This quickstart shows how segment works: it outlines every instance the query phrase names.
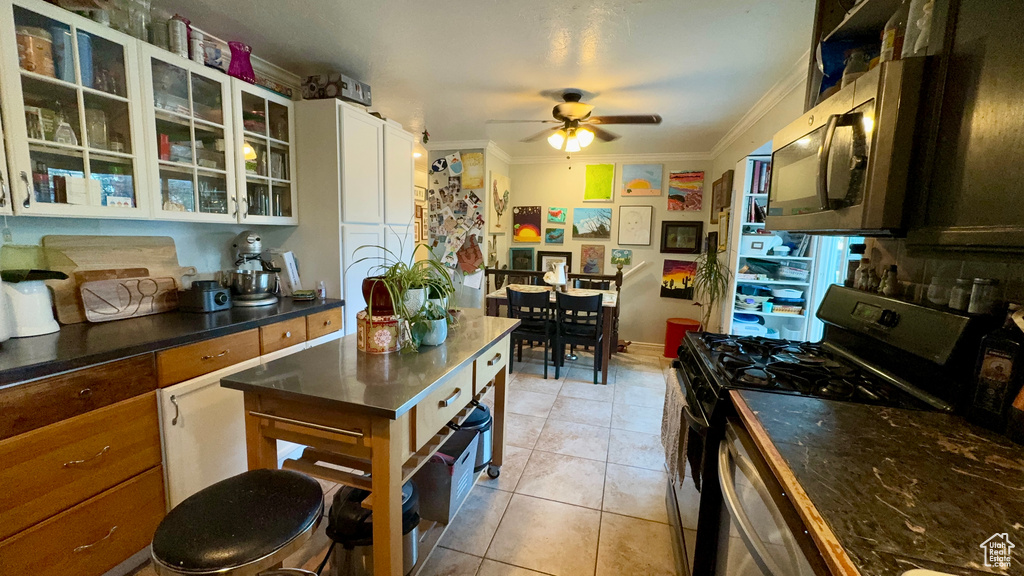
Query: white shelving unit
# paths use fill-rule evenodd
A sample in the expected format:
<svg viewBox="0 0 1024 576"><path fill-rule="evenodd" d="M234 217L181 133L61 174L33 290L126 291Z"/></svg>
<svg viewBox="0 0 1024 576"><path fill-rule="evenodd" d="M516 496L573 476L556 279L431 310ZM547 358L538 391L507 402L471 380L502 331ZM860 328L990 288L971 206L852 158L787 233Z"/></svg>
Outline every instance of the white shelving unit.
<svg viewBox="0 0 1024 576"><path fill-rule="evenodd" d="M767 242L776 236L780 237L785 245L794 245L793 250L798 249L800 235L790 235L783 232L776 234L765 233L765 224L751 219L751 205L755 203L766 210L768 202L767 186L761 187L765 192L755 189L758 178L755 173L759 162L771 162L770 155L755 154L745 158L738 163L734 174L728 260L731 272L730 292L733 296L722 306L722 326L725 333L738 334L735 314L746 314L761 318L769 337L780 337L783 330L792 331L791 339L810 339L809 319L814 296L816 271L816 256L820 240L816 237L807 237L806 255L796 256L768 254L762 255L763 250L752 250L745 247L743 236L756 234ZM792 288L803 292L804 308L800 314L774 312L766 312L759 308L755 310L742 310L737 307L735 298L741 285L769 288ZM770 263L808 269L807 280L791 280L770 276L759 279L739 279L738 274L745 269L751 259Z"/></svg>

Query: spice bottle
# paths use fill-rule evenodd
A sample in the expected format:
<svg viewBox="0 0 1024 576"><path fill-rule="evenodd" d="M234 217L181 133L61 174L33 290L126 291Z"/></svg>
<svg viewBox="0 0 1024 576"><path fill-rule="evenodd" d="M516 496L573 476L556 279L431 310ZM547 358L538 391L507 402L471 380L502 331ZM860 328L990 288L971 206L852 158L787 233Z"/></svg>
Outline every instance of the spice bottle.
<svg viewBox="0 0 1024 576"><path fill-rule="evenodd" d="M971 279L960 278L955 281L955 286L950 290L949 308L959 311L967 311L969 304L972 283Z"/></svg>
<svg viewBox="0 0 1024 576"><path fill-rule="evenodd" d="M883 30L882 37L882 42L880 54L880 62L892 61L901 59L909 14L910 0L903 0L900 5L887 22Z"/></svg>

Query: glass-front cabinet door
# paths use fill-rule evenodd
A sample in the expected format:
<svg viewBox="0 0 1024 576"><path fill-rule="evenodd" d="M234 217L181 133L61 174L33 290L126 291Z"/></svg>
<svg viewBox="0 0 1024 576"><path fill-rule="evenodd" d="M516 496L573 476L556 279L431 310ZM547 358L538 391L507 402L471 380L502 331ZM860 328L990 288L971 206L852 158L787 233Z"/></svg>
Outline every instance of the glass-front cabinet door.
<svg viewBox="0 0 1024 576"><path fill-rule="evenodd" d="M8 171L8 167L4 143L4 131L1 119L0 122L0 214L6 215L13 214L12 185L9 179Z"/></svg>
<svg viewBox="0 0 1024 576"><path fill-rule="evenodd" d="M149 217L149 197L143 193L146 171L139 90L137 40L47 3L34 0L0 1L0 62L2 97L10 157L10 187L15 213L71 217L144 218Z"/></svg>
<svg viewBox="0 0 1024 576"><path fill-rule="evenodd" d="M233 81L233 103L235 130L238 153L236 158L237 190L241 206L240 222L259 224L298 224L298 219L294 145L294 122L292 102L263 88L237 80Z"/></svg>
<svg viewBox="0 0 1024 576"><path fill-rule="evenodd" d="M230 78L219 71L212 70L141 42L143 86L151 174L150 178L155 217L165 219L203 221L237 222L238 214L235 192L233 141L230 108Z"/></svg>

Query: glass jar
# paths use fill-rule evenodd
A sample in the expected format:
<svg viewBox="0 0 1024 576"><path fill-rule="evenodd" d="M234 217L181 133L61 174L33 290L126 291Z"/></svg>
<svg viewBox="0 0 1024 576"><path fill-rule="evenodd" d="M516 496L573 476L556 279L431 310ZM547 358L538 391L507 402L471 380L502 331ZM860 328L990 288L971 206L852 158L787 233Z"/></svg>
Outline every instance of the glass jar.
<svg viewBox="0 0 1024 576"><path fill-rule="evenodd" d="M968 313L973 314L990 314L995 312L996 305L999 300L999 282L997 279L985 278L975 278L973 282L968 308Z"/></svg>
<svg viewBox="0 0 1024 576"><path fill-rule="evenodd" d="M954 287L950 290L949 306L951 309L959 311L967 311L969 305L972 288L972 279L961 278L956 280Z"/></svg>

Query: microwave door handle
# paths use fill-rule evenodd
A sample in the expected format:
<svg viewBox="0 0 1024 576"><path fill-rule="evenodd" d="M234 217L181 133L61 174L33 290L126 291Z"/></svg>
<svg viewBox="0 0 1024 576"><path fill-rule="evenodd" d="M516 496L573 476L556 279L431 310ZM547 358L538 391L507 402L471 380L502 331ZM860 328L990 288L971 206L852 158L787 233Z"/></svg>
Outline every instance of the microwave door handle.
<svg viewBox="0 0 1024 576"><path fill-rule="evenodd" d="M829 116L826 126L826 131L824 140L818 154L817 183L817 192L821 211L826 211L830 209L829 193L828 188L828 165L831 154L835 131L838 127L841 115L834 114Z"/></svg>
<svg viewBox="0 0 1024 576"><path fill-rule="evenodd" d="M736 523L737 531L749 552L755 564L765 576L792 576L780 570L769 554L765 545L756 534L751 521L743 508L736 489L734 476L730 464L733 455L729 447L730 443L727 439L720 442L718 463L719 481L724 503L732 520Z"/></svg>

